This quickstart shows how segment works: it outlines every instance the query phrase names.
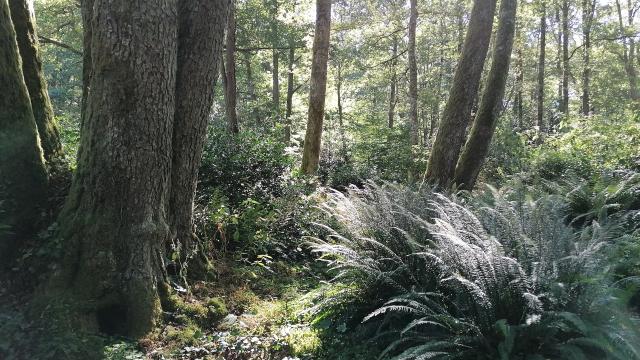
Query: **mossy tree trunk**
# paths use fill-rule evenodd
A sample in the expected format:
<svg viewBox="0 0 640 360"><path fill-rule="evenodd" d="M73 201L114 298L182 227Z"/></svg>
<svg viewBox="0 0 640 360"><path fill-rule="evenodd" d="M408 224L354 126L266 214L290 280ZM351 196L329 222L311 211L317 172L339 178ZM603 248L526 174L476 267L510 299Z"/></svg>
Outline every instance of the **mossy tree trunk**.
<svg viewBox="0 0 640 360"><path fill-rule="evenodd" d="M62 153L59 131L55 121L54 113L48 93L46 81L42 72L42 63L40 55L34 15L31 2L26 0L9 0L11 17L16 31L18 47L22 62L22 70L25 82L29 93L34 117L37 127L45 159L51 161Z"/></svg>
<svg viewBox="0 0 640 360"><path fill-rule="evenodd" d="M83 15L91 14L84 24L90 24L90 51L91 65L77 169L71 191L59 220L60 235L65 245L63 262L51 280L46 296L83 306L75 309L79 329L136 337L144 335L153 328L160 311L159 291L164 285L163 260L166 243L171 239L190 246L192 239L192 214L195 183L215 81L222 50L221 46L227 11L228 1L190 0L168 1L162 0L109 2L101 0L85 0Z"/></svg>
<svg viewBox="0 0 640 360"><path fill-rule="evenodd" d="M496 5L496 0L475 0L460 60L455 73L449 97L445 107L439 129L430 155L427 173L427 179L431 182L445 188L449 186L454 176L455 169L461 149L465 141L466 130L470 120L471 112L477 93L490 41Z"/></svg>
<svg viewBox="0 0 640 360"><path fill-rule="evenodd" d="M42 150L27 88L22 71L16 35L10 16L8 0L0 0L0 87L2 94L0 98L0 225L10 227L11 233L0 232L0 257L8 260L14 252L18 237L32 233L36 228L40 205L46 200L47 178Z"/></svg>
<svg viewBox="0 0 640 360"><path fill-rule="evenodd" d="M313 49L313 53L308 118L306 133L304 144L302 164L302 173L309 175L313 175L317 172L320 158L322 133L324 116L327 75L327 67L329 50L331 19L331 0L316 0L316 22Z"/></svg>
<svg viewBox="0 0 640 360"><path fill-rule="evenodd" d="M498 29L493 51L491 67L484 89L484 93L467 142L457 165L455 176L455 183L468 191L473 189L479 173L486 157L497 123L499 114L501 110L509 69L514 37L517 7L517 0L501 0Z"/></svg>

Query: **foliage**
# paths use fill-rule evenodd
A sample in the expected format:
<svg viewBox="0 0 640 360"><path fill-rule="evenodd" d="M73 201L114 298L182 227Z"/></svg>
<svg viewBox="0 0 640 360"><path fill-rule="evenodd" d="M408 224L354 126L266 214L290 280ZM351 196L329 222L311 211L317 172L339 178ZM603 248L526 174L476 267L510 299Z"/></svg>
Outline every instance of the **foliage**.
<svg viewBox="0 0 640 360"><path fill-rule="evenodd" d="M399 359L440 358L475 358L482 353L487 359L559 356L563 358L587 357L634 358L639 356L632 324L625 325L625 312L617 312L616 289L605 286L608 275L603 264L607 246L615 241L606 229L594 223L577 232L565 224L562 215L564 206L556 196L544 197L537 201L508 201L495 191L491 204L473 200L466 205L428 190L413 191L397 186L368 184L363 190L351 189L348 196L335 192L324 209L340 223L337 229L324 228L329 232L327 240L315 239L315 250L321 252L337 275L334 281L357 284L368 295L365 306L374 309L363 320L377 322L380 339L386 339L388 346L381 356Z"/></svg>

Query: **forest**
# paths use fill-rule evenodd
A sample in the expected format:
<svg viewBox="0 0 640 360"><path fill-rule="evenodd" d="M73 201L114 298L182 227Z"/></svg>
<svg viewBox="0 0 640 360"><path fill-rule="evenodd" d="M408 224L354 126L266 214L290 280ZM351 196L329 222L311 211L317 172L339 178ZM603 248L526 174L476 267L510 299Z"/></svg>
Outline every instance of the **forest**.
<svg viewBox="0 0 640 360"><path fill-rule="evenodd" d="M423 360L430 359L494 360L640 360L640 0L0 0L0 360L169 360Z"/></svg>

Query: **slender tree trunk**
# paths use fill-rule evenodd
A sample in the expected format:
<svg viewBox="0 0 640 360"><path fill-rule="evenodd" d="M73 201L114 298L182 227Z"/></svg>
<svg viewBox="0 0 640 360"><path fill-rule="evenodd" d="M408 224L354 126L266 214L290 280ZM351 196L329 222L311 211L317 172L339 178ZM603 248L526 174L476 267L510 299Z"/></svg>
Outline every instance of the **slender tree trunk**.
<svg viewBox="0 0 640 360"><path fill-rule="evenodd" d="M540 21L540 33L538 66L537 83L537 124L540 134L545 133L544 113L545 73L546 51L546 34L547 30L546 7L544 0L541 2L542 10Z"/></svg>
<svg viewBox="0 0 640 360"><path fill-rule="evenodd" d="M460 152L465 140L465 135L471 112L478 90L480 80L491 36L496 4L496 0L475 0L462 54L455 73L453 83L434 145L430 157L427 175L428 180L441 186L448 187L454 175L455 168Z"/></svg>
<svg viewBox="0 0 640 360"><path fill-rule="evenodd" d="M570 73L569 64L569 5L568 0L563 0L562 7L562 61L563 66L562 90L562 111L566 117L569 115L569 71Z"/></svg>
<svg viewBox="0 0 640 360"><path fill-rule="evenodd" d="M582 91L582 115L589 116L591 112L590 97L590 90L591 68L590 58L591 54L591 30L593 19L596 0L592 4L591 0L582 0L583 20L583 39L584 43L583 56L583 71L582 78L583 76Z"/></svg>
<svg viewBox="0 0 640 360"><path fill-rule="evenodd" d="M235 9L235 0L231 0L226 31L226 48L225 52L226 58L226 64L224 73L225 79L225 111L227 119L228 131L233 134L237 134L239 132L237 108L237 93L236 70L235 57L236 59L236 32Z"/></svg>
<svg viewBox="0 0 640 360"><path fill-rule="evenodd" d="M336 85L338 108L339 131L341 140L341 144L343 156L346 160L347 150L345 134L344 125L343 107L342 100L342 86L343 82L342 73L342 63L340 59L337 64L337 80Z"/></svg>
<svg viewBox="0 0 640 360"><path fill-rule="evenodd" d="M33 111L45 159L49 161L62 154L62 148L59 133L50 99L48 94L46 81L42 72L42 63L39 52L39 47L34 15L30 0L9 0L11 18L15 28L19 50L22 61L22 69L24 78L30 97Z"/></svg>
<svg viewBox="0 0 640 360"><path fill-rule="evenodd" d="M303 152L302 169L302 173L309 175L315 174L318 168L321 146L325 102L327 75L327 68L330 38L331 18L331 0L316 0L316 24L313 48L313 56L312 65L308 120Z"/></svg>
<svg viewBox="0 0 640 360"><path fill-rule="evenodd" d="M93 17L84 20L91 25L91 75L85 110L77 170L69 196L58 221L65 254L62 264L51 280L48 295L69 305L83 304L83 309L77 309L74 319L79 329L136 337L142 336L152 329L160 312L159 289L164 286L163 263L165 244L170 240L180 242L187 250L192 239L192 206L198 167L222 49L223 31L226 24L228 2L203 0L120 2L85 0L82 5L93 8Z"/></svg>
<svg viewBox="0 0 640 360"><path fill-rule="evenodd" d="M292 119L291 121L293 99L294 91L294 83L295 49L292 38L289 43L290 49L289 48L288 67L287 90L286 112L285 117L286 121L285 126L285 143L289 144L291 140L291 135Z"/></svg>
<svg viewBox="0 0 640 360"><path fill-rule="evenodd" d="M194 249L193 210L197 180L205 140L208 121L214 97L214 91L220 71L218 67L222 62L224 32L232 0L178 0L178 15L179 23L176 84L172 150L170 213L172 229L172 243L181 245L183 257L190 256ZM235 99L235 60L233 56L230 61L233 66L233 99ZM235 43L234 35L230 42Z"/></svg>
<svg viewBox="0 0 640 360"><path fill-rule="evenodd" d="M520 30L518 27L516 30L516 40L518 43L516 59L517 59L516 82L516 97L514 107L515 112L517 121L517 126L519 130L523 130L523 119L524 115L523 100L524 78L524 58L522 48L523 44L521 43Z"/></svg>
<svg viewBox="0 0 640 360"><path fill-rule="evenodd" d="M391 71L390 92L389 99L388 122L388 127L393 128L394 126L395 110L397 102L397 68L396 70L397 62L398 38L394 36L393 41L392 48L392 52Z"/></svg>
<svg viewBox="0 0 640 360"><path fill-rule="evenodd" d="M629 39L623 38L623 56L622 58L629 85L629 96L631 100L636 101L640 100L640 91L638 88L638 76L636 70L634 61L635 55L635 43L633 39ZM616 7L617 9L620 33L623 36L627 35L623 18L620 0L616 0ZM631 1L628 2L629 10L629 14L628 19L629 25L633 25L633 15L631 9Z"/></svg>
<svg viewBox="0 0 640 360"><path fill-rule="evenodd" d="M419 137L418 133L419 129L418 108L417 68L416 53L416 32L418 12L417 11L417 0L410 0L410 12L408 40L408 57L409 79L409 103L410 107L409 112L409 117L411 129L410 132L410 141L412 145L419 145Z"/></svg>
<svg viewBox="0 0 640 360"><path fill-rule="evenodd" d="M498 120L502 105L509 69L514 37L517 7L517 0L501 0L499 22L496 39L493 51L491 68L487 80L484 93L469 137L456 168L455 183L467 190L472 190L485 160Z"/></svg>
<svg viewBox="0 0 640 360"><path fill-rule="evenodd" d="M36 228L40 205L46 201L47 179L42 149L39 144L38 133L28 91L20 64L20 57L14 28L10 16L8 0L0 0L0 62L0 88L2 92L0 99L0 200L0 224L10 226L11 234L0 231L0 260L10 260L16 248L18 235L31 235Z"/></svg>
<svg viewBox="0 0 640 360"><path fill-rule="evenodd" d="M272 42L273 46L272 55L272 91L273 109L276 116L276 121L280 116L280 95L279 72L279 54L278 43L279 45L278 36L278 24L277 19L279 8L278 0L273 0L272 29Z"/></svg>

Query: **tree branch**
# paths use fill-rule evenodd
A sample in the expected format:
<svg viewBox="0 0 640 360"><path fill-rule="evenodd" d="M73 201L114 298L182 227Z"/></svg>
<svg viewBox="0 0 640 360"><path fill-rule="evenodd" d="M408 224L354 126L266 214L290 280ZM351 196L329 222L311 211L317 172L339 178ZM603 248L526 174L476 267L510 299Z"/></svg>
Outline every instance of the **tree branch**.
<svg viewBox="0 0 640 360"><path fill-rule="evenodd" d="M78 50L67 44L61 42L54 39L48 38L41 35L38 35L40 42L47 44L51 44L67 50L77 55L82 56L83 54L82 52Z"/></svg>

